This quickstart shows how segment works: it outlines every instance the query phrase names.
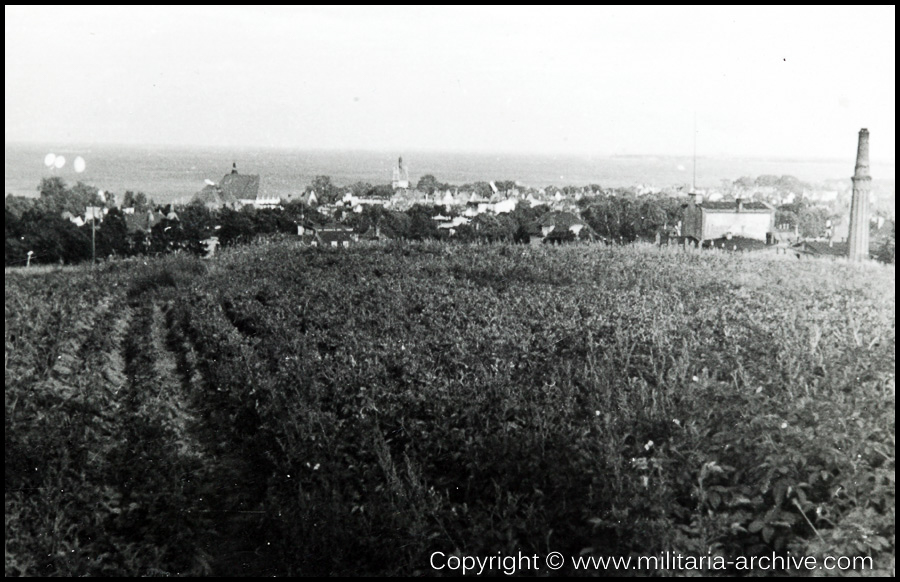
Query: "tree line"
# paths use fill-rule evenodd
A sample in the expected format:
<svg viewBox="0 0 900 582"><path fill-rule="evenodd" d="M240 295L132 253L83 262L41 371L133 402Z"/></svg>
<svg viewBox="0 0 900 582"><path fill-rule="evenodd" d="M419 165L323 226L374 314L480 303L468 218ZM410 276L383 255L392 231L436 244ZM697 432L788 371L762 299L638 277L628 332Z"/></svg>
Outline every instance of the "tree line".
<svg viewBox="0 0 900 582"><path fill-rule="evenodd" d="M439 227L435 215L458 216L466 207L431 205L415 205L403 212L369 204L358 213L349 208L340 208L330 217L302 200L291 200L276 208L228 208L212 209L199 202L177 207L157 205L142 192L125 192L120 205L112 192L101 196L97 189L79 182L69 188L61 178L43 178L36 198L8 196L6 200L6 266L25 265L29 250L35 263L75 263L92 260L92 234L97 258L153 255L174 252L205 253L203 241L215 235L223 247L251 242L258 237L292 235L299 225L313 228L337 221L360 233L377 230L383 237L408 240L451 239L463 242L527 242L534 235L540 218L551 210L548 205L520 201L511 212L502 214L482 213L450 231ZM641 239L652 240L659 232L672 232L682 218L683 200L660 194L637 194L629 188L603 191L594 184L579 198L575 212L601 240L626 243ZM797 226L802 237L822 237L831 214L802 200L776 209L776 224ZM348 188L335 186L327 176L320 176L306 189L329 201L337 201ZM67 216L81 216L90 205L107 209L101 224L76 226ZM348 187L359 197L388 198L389 186L373 186L361 182ZM419 180L422 192L433 192L451 188L428 175ZM511 182L494 182L508 191L516 185ZM890 262L893 258L893 229L890 225ZM153 224L142 222L148 213L153 214ZM473 185L491 190L489 182ZM575 188L559 189L574 196ZM133 208L133 214L127 216L122 208Z"/></svg>

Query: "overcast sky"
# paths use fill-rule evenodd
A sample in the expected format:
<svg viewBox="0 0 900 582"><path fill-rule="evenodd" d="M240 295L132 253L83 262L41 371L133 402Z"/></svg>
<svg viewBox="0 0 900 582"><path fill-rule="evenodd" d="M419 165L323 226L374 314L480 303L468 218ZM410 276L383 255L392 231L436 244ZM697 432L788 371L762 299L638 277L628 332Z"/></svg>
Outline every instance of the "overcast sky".
<svg viewBox="0 0 900 582"><path fill-rule="evenodd" d="M5 141L283 147L598 154L691 154L695 112L699 154L846 158L862 126L870 129L873 157L893 161L895 148L895 7L675 8L302 8L222 7L162 8L5 7Z"/></svg>

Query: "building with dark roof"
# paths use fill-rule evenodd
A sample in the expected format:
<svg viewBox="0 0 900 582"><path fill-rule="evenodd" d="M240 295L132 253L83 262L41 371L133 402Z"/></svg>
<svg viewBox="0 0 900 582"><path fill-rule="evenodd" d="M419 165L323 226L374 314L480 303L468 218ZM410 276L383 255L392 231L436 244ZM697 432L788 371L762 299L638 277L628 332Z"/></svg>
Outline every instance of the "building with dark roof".
<svg viewBox="0 0 900 582"><path fill-rule="evenodd" d="M316 238L320 246L327 247L347 247L356 240L351 232L343 231L316 231Z"/></svg>
<svg viewBox="0 0 900 582"><path fill-rule="evenodd" d="M236 200L255 200L258 196L260 181L259 175L242 175L235 172L224 176L219 186L226 198L233 198Z"/></svg>
<svg viewBox="0 0 900 582"><path fill-rule="evenodd" d="M214 209L219 209L225 206L233 206L237 201L236 199L230 200L226 200L222 190L218 185L208 184L192 198L192 202L204 204L207 208Z"/></svg>
<svg viewBox="0 0 900 582"><path fill-rule="evenodd" d="M353 229L338 223L330 223L324 226L315 228L315 236L320 246L329 247L348 247L353 242L358 241L358 235L354 234Z"/></svg>
<svg viewBox="0 0 900 582"><path fill-rule="evenodd" d="M129 233L138 232L149 234L154 226L161 220L160 216L149 209L148 211L128 214L124 215L127 230Z"/></svg>
<svg viewBox="0 0 900 582"><path fill-rule="evenodd" d="M543 235L546 236L555 230L558 231L571 231L577 235L581 229L587 226L585 222L572 212L550 211L539 218L538 223L540 225Z"/></svg>
<svg viewBox="0 0 900 582"><path fill-rule="evenodd" d="M194 196L193 201L205 204L208 208L216 209L226 206L234 208L246 203L255 203L259 197L260 175L243 175L238 173L234 163L231 172L225 175L217 185L209 183L199 192ZM267 205L270 200L266 200Z"/></svg>
<svg viewBox="0 0 900 582"><path fill-rule="evenodd" d="M763 202L757 202L740 199L734 201L696 202L696 194L691 193L689 202L684 209L684 214L682 234L686 237L699 241L716 239L730 235L736 237L767 241L771 239L775 230L775 208Z"/></svg>
<svg viewBox="0 0 900 582"><path fill-rule="evenodd" d="M840 257L848 257L849 253L849 242L817 241L801 241L790 248L796 254L798 258L802 256L829 257L835 258Z"/></svg>
<svg viewBox="0 0 900 582"><path fill-rule="evenodd" d="M573 212L565 211L550 211L539 218L537 222L543 242L566 242L576 240L580 241L593 240L597 238L597 233L585 222Z"/></svg>
<svg viewBox="0 0 900 582"><path fill-rule="evenodd" d="M764 241L756 239L736 236L724 236L719 238L710 240L704 242L704 247L732 252L748 252L765 250L773 248Z"/></svg>
<svg viewBox="0 0 900 582"><path fill-rule="evenodd" d="M390 240L392 237L385 235L377 225L373 226L370 225L369 228L358 236L358 239L364 241L381 241Z"/></svg>

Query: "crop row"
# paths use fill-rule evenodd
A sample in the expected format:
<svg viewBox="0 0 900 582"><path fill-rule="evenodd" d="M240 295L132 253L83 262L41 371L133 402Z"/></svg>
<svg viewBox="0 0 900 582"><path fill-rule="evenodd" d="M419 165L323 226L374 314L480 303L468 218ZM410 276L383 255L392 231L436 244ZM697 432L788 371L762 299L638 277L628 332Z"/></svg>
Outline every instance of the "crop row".
<svg viewBox="0 0 900 582"><path fill-rule="evenodd" d="M893 378L882 364L893 356L893 320L885 320L887 301L851 280L838 285L818 272L792 277L793 265L685 255L674 258L648 251L511 251L505 246L471 250L424 246L377 253L299 253L267 248L265 257L243 256L228 263L191 307L195 337L228 340L207 348L202 357L218 358L216 374L231 386L232 418L252 407L254 425L265 428L270 464L268 501L286 518L284 562L296 572L334 572L347 567L379 572L414 571L431 549L486 554L518 548L540 552L558 549L626 554L652 550L713 548L727 555L808 549L878 554L893 543L892 496L888 482L893 465L892 416L873 410L860 415L858 405L892 397ZM856 338L845 331L848 315L867 324ZM363 536L351 556L336 552L351 536ZM853 525L836 526L833 511ZM325 564L316 548L331 548Z"/></svg>
<svg viewBox="0 0 900 582"><path fill-rule="evenodd" d="M13 360L15 368L6 375L7 574L29 575L99 573L106 571L111 548L108 544L99 546L91 541L104 538L104 515L115 502L115 493L105 485L106 459L113 446L116 429L117 395L125 383L123 363L117 349L125 333L129 316L127 311L112 312L119 300L115 293L106 293L89 278L68 284L53 278L44 281L47 295L35 301L30 280L16 281L13 285L23 284L13 294L26 300L14 301L15 311L7 310L9 329L17 337L7 344L7 361ZM44 309L53 314L40 320ZM47 328L35 327L35 322L47 324ZM46 348L52 358L39 353Z"/></svg>
<svg viewBox="0 0 900 582"><path fill-rule="evenodd" d="M91 393L90 406L116 413L106 437L94 436L104 460L88 492L112 496L107 517L92 534L110 549L95 567L85 556L45 571L70 573L429 574L428 557L434 551L480 555L559 552L626 556L675 552L726 557L785 554L872 556L877 568L890 568L894 545L894 269L636 248L397 245L356 250L310 250L285 244L227 251L214 263L174 258L106 273L105 285L125 281L126 308L116 298L76 351L83 360L111 354L121 390ZM40 424L37 415L10 428L10 382L7 378L7 450ZM10 534L13 560L39 555L29 537ZM48 432L45 448L65 452L66 435ZM74 510L61 523L76 523Z"/></svg>

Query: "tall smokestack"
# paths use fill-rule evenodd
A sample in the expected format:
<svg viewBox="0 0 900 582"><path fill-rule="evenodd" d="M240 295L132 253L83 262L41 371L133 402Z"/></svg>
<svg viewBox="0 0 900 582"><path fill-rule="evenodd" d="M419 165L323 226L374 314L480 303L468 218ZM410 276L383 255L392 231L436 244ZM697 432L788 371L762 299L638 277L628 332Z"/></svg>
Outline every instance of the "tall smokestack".
<svg viewBox="0 0 900 582"><path fill-rule="evenodd" d="M869 256L869 194L871 190L871 178L869 174L869 136L867 128L862 128L859 133L858 150L854 176L852 177L853 189L851 207L849 235L849 257L851 261L857 262L867 260Z"/></svg>

